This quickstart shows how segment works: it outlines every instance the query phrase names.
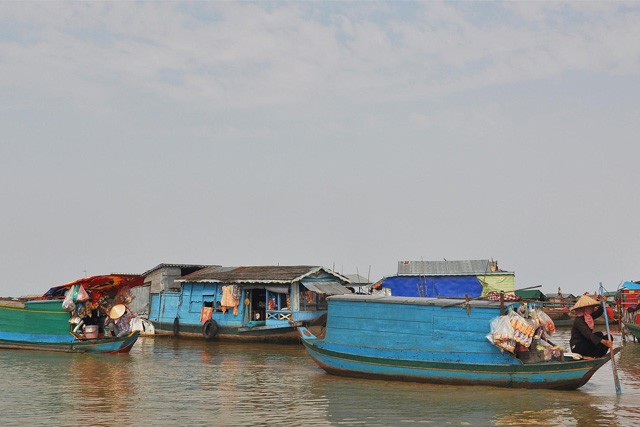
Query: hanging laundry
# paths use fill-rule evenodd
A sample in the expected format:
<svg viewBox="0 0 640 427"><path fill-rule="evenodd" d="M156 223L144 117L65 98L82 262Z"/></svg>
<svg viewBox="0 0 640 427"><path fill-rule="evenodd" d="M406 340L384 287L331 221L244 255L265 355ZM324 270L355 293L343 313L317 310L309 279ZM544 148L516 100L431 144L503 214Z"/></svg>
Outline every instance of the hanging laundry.
<svg viewBox="0 0 640 427"><path fill-rule="evenodd" d="M212 318L213 307L202 307L201 313L200 322L203 323Z"/></svg>
<svg viewBox="0 0 640 427"><path fill-rule="evenodd" d="M237 287L237 285L230 285L228 286L223 286L222 290L223 296L222 294L221 304L223 313L226 313L227 308L233 307L233 314L237 316L238 312L239 298L235 297L234 292L234 286Z"/></svg>

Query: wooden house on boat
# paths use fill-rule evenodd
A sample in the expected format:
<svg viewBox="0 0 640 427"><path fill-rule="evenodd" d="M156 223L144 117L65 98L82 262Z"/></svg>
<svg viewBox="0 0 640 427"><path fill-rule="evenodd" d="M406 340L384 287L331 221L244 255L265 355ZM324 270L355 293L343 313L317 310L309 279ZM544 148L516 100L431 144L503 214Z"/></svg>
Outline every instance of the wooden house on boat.
<svg viewBox="0 0 640 427"><path fill-rule="evenodd" d="M323 326L326 321L326 299L327 295L352 294L351 290L345 287L349 283L348 279L332 271L316 266L255 266L233 267L210 266L174 280L180 288L151 294L151 309L149 318L153 323L157 333L202 337L206 338L267 340L272 341L299 339L295 329L299 325Z"/></svg>
<svg viewBox="0 0 640 427"><path fill-rule="evenodd" d="M563 293L559 288L557 293L546 294L548 304L554 304L571 307L577 302L578 297L570 293Z"/></svg>
<svg viewBox="0 0 640 427"><path fill-rule="evenodd" d="M515 284L515 272L501 270L498 266L497 261L483 260L465 260L445 261L398 261L398 275L384 278L381 283L382 288L390 289L391 295L396 296L456 298L462 298L466 296L474 298L487 296L491 291L513 293Z"/></svg>

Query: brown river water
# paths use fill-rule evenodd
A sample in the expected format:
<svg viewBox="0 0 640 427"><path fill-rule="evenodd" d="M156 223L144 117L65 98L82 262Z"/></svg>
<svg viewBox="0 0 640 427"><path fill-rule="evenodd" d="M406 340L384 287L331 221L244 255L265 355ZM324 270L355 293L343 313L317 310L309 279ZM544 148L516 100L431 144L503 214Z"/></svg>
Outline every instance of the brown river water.
<svg viewBox="0 0 640 427"><path fill-rule="evenodd" d="M627 343L616 361L623 394L617 398L610 363L601 368L587 384L577 391L551 391L469 386L449 386L344 378L328 375L310 360L301 345L277 345L207 342L201 340L164 338L141 338L128 355L88 355L0 350L1 381L0 408L0 425L64 425L95 426L166 425L195 426L206 425L235 426L278 425L282 426L373 425L389 426L414 425L460 425L631 426L640 424L640 343ZM553 341L566 346L569 338L568 330L560 330Z"/></svg>

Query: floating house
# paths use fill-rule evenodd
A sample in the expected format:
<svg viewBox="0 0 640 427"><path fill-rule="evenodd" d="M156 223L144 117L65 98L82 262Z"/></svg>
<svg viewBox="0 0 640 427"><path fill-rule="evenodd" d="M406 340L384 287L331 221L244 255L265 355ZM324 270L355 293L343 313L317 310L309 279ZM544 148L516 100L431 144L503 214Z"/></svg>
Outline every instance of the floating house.
<svg viewBox="0 0 640 427"><path fill-rule="evenodd" d="M499 269L497 261L483 260L466 260L448 261L398 261L398 275L384 278L379 287L389 289L392 296L399 296L447 298L463 298L467 296L471 298L486 296L492 291L502 291L506 293L513 293L515 284L515 273Z"/></svg>
<svg viewBox="0 0 640 427"><path fill-rule="evenodd" d="M573 306L577 301L577 297L570 293L563 293L559 287L558 292L545 295L549 304L556 304L569 307Z"/></svg>
<svg viewBox="0 0 640 427"><path fill-rule="evenodd" d="M173 282L180 287L151 294L151 307L149 319L153 322L156 333L203 337L207 339L222 338L264 340L297 340L296 327L301 325L322 326L326 323L326 299L327 295L352 294L351 290L345 287L350 282L346 277L318 266L255 266L233 267L210 266L181 277Z"/></svg>
<svg viewBox="0 0 640 427"><path fill-rule="evenodd" d="M637 307L640 302L640 281L633 282L631 281L625 281L622 286L619 293L619 297L621 308L625 310L630 308L633 309L637 308Z"/></svg>

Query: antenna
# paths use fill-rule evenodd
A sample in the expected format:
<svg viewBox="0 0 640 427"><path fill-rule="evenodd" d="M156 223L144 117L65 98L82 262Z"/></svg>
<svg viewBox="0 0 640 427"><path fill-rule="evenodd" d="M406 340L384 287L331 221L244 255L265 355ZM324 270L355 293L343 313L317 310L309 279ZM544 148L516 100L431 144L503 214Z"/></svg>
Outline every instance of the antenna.
<svg viewBox="0 0 640 427"><path fill-rule="evenodd" d="M369 265L369 267L367 279L367 283L370 283L370 277L371 265Z"/></svg>

